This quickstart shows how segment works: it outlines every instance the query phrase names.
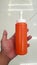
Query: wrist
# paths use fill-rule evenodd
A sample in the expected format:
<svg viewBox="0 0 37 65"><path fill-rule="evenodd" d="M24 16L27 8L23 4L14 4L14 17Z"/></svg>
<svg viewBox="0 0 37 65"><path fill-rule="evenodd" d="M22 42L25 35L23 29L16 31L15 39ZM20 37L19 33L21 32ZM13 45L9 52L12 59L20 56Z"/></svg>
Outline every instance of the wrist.
<svg viewBox="0 0 37 65"><path fill-rule="evenodd" d="M2 64L0 65L8 65L9 61L10 63L10 59L7 55L6 56L2 50L1 54L2 58L1 57L2 61Z"/></svg>

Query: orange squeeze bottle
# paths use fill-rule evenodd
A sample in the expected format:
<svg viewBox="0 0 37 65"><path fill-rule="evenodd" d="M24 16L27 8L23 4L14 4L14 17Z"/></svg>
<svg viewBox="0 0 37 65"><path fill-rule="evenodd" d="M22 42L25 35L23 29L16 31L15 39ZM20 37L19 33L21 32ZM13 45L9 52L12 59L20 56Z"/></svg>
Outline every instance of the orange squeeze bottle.
<svg viewBox="0 0 37 65"><path fill-rule="evenodd" d="M16 44L16 54L19 55L23 55L27 54L27 46L28 48L27 39L27 24L25 19L19 19L16 24L15 27L15 32L16 38L15 42L16 40L15 46Z"/></svg>

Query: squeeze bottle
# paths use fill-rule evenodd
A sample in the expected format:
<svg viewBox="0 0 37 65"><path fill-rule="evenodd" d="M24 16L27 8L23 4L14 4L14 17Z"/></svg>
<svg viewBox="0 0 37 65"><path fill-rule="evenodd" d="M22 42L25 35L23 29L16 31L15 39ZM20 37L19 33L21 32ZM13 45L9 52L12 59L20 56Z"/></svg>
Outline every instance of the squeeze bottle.
<svg viewBox="0 0 37 65"><path fill-rule="evenodd" d="M15 46L16 44L16 54L19 55L23 55L27 54L27 46L28 48L27 39L27 24L25 19L22 19L22 14L21 12L21 17L17 22L15 26L15 32L16 38L15 42L16 40Z"/></svg>

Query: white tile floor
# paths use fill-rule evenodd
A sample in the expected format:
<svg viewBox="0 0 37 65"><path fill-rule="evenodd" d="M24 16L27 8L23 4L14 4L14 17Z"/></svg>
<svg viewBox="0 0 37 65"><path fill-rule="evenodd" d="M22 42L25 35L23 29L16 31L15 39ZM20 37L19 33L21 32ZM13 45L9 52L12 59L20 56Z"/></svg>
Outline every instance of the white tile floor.
<svg viewBox="0 0 37 65"><path fill-rule="evenodd" d="M11 36L15 32L15 24L17 19L18 20L20 15L19 13L19 11L16 12L16 11L12 11L10 12L8 10L10 8L8 6L9 3L13 4L12 3L15 3L16 4L16 3L19 3L20 4L20 3L23 3L24 4L25 3L26 4L27 3L28 4L34 3L32 4L33 5L32 7L33 7L34 10L33 11L29 11L29 10L28 11L27 10L23 12L23 18L26 18L27 19L28 28L29 28L29 33L27 33L32 35L32 39L29 41L31 45L31 46L28 48L28 54L24 56L18 56L11 61L9 65L21 65L22 64L25 65L25 63L37 63L37 15L36 16L34 16L34 18L32 18L32 20L30 19L33 16L34 13L37 12L37 3L36 4L37 0L33 0L32 2L31 0L16 0L16 2L15 2L15 0L0 0L0 40L2 38L2 34L5 28L8 31L8 38L11 37ZM12 8L12 7L11 7ZM24 64L23 63L24 63ZM27 64L26 64L27 65ZM30 64L29 64L30 65ZM32 64L31 65L32 65ZM35 64L36 65L36 64Z"/></svg>

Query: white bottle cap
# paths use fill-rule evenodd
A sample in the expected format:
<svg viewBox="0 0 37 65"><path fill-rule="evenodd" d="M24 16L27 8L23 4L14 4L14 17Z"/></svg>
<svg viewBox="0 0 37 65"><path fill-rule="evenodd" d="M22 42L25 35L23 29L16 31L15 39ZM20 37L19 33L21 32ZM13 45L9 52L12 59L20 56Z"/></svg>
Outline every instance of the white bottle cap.
<svg viewBox="0 0 37 65"><path fill-rule="evenodd" d="M24 19L18 19L17 23L18 21L19 23L22 22L26 22L26 20Z"/></svg>

